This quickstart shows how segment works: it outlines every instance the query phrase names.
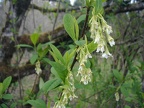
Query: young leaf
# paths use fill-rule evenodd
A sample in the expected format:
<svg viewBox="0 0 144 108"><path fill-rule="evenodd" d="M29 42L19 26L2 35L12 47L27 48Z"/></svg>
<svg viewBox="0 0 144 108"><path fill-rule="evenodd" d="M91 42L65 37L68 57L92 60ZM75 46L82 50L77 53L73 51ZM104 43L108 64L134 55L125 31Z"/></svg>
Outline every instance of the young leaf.
<svg viewBox="0 0 144 108"><path fill-rule="evenodd" d="M30 37L31 40L34 46L35 46L38 41L40 34L38 33L33 33Z"/></svg>
<svg viewBox="0 0 144 108"><path fill-rule="evenodd" d="M3 82L3 92L8 88L11 82L12 78L11 76L7 77Z"/></svg>
<svg viewBox="0 0 144 108"><path fill-rule="evenodd" d="M43 58L42 60L47 63L51 65L52 67L53 69L54 67L54 71L55 73L53 74L60 78L63 82L65 81L65 77L66 77L68 72L65 65L59 64L61 63L51 61L47 58ZM56 73L58 74L55 74Z"/></svg>
<svg viewBox="0 0 144 108"><path fill-rule="evenodd" d="M64 60L61 53L60 52L55 46L51 44L50 46L53 52L53 55L52 55L55 59L55 57L60 60L63 64L65 64L64 61Z"/></svg>
<svg viewBox="0 0 144 108"><path fill-rule="evenodd" d="M84 41L86 40L78 40L80 41L75 41L75 44L79 46L84 46L86 42Z"/></svg>
<svg viewBox="0 0 144 108"><path fill-rule="evenodd" d="M0 83L0 100L2 98L3 90L3 83Z"/></svg>
<svg viewBox="0 0 144 108"><path fill-rule="evenodd" d="M101 13L103 8L102 7L102 0L96 0L95 3L95 7L94 5L95 9L95 14Z"/></svg>
<svg viewBox="0 0 144 108"><path fill-rule="evenodd" d="M8 108L7 105L6 106L3 102L2 104L0 104L1 107L0 108Z"/></svg>
<svg viewBox="0 0 144 108"><path fill-rule="evenodd" d="M38 58L38 56L39 55L35 54L31 56L33 57L30 58L30 63L33 64L35 63Z"/></svg>
<svg viewBox="0 0 144 108"><path fill-rule="evenodd" d="M53 66L51 69L51 73L53 74L58 78L60 78L57 72L54 68Z"/></svg>
<svg viewBox="0 0 144 108"><path fill-rule="evenodd" d="M60 85L60 84L62 80L58 79L50 79L52 80L47 80L49 81L45 82L41 89L42 90L47 93L49 93L47 92L55 88L59 85Z"/></svg>
<svg viewBox="0 0 144 108"><path fill-rule="evenodd" d="M81 21L85 20L86 16L85 14L83 15L82 15L77 19L78 25Z"/></svg>
<svg viewBox="0 0 144 108"><path fill-rule="evenodd" d="M68 14L66 14L63 19L64 25L64 27L66 31L73 40L74 41L78 40L79 32L79 28L76 20L72 15Z"/></svg>
<svg viewBox="0 0 144 108"><path fill-rule="evenodd" d="M38 43L37 50L38 54L40 58L40 59L44 57L48 52L49 50L47 46L46 45L42 45L41 42L39 45Z"/></svg>
<svg viewBox="0 0 144 108"><path fill-rule="evenodd" d="M117 70L113 70L113 73L116 79L120 82L123 80L123 77L122 73L121 73Z"/></svg>
<svg viewBox="0 0 144 108"><path fill-rule="evenodd" d="M44 82L42 78L40 78L39 85L39 89L41 89L44 84Z"/></svg>
<svg viewBox="0 0 144 108"><path fill-rule="evenodd" d="M62 82L65 82L65 78L66 78L68 72L65 66L59 63L55 62L53 62L51 60L50 64L56 71L59 76L60 79L64 81Z"/></svg>
<svg viewBox="0 0 144 108"><path fill-rule="evenodd" d="M67 66L71 64L73 60L72 59L74 58L75 50L76 52L75 48L70 50L69 50L65 53L63 57L66 63L66 67Z"/></svg>
<svg viewBox="0 0 144 108"><path fill-rule="evenodd" d="M16 108L17 104L17 102L15 102L11 104L10 107L11 108Z"/></svg>
<svg viewBox="0 0 144 108"><path fill-rule="evenodd" d="M75 37L77 41L79 37L79 27L76 19L74 17L74 25Z"/></svg>
<svg viewBox="0 0 144 108"><path fill-rule="evenodd" d="M8 100L12 99L14 97L10 94L3 94L2 98Z"/></svg>
<svg viewBox="0 0 144 108"><path fill-rule="evenodd" d="M38 100L29 100L25 103L27 104L31 104L33 107L38 108L46 108L46 105L44 101L40 99L36 99Z"/></svg>
<svg viewBox="0 0 144 108"><path fill-rule="evenodd" d="M125 87L121 86L120 89L122 93L125 97L128 97L129 96L129 92Z"/></svg>
<svg viewBox="0 0 144 108"><path fill-rule="evenodd" d="M88 49L90 53L91 53L96 50L97 46L97 44L95 44L92 40L92 42L88 44Z"/></svg>

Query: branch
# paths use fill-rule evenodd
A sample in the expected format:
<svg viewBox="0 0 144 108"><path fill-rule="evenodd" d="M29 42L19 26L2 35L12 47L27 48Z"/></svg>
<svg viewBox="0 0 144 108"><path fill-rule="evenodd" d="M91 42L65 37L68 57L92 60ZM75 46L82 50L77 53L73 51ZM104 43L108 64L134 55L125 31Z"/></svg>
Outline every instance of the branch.
<svg viewBox="0 0 144 108"><path fill-rule="evenodd" d="M126 5L128 6L124 6L118 7L116 10L116 4L114 4L108 7L106 7L108 6L104 7L105 11L106 14L111 13L117 14L122 13L136 11L143 10L144 8L144 4L142 1L141 3L137 3ZM30 8L33 8L40 11L44 13L53 12L57 12L57 8L53 9L46 9L42 7L40 7L34 4L30 4ZM81 9L80 7L75 7L67 9L63 8L59 9L59 12L73 11L73 10L77 11Z"/></svg>
<svg viewBox="0 0 144 108"><path fill-rule="evenodd" d="M39 43L45 43L51 41L54 43L57 43L61 40L68 38L67 34L64 29L63 26L60 27L54 30L54 33L53 31L49 32L42 33L40 34ZM30 35L32 34L25 34L23 35L18 37L18 40L20 44L27 44L32 45L32 43L30 39Z"/></svg>
<svg viewBox="0 0 144 108"><path fill-rule="evenodd" d="M28 64L22 67L13 67L5 65L4 66L1 62L0 69L0 81L4 81L2 80L8 76L13 76L13 81L17 81L18 79L18 74L17 70L19 70L19 73L21 78L28 75L35 73L34 68L36 67L33 65Z"/></svg>
<svg viewBox="0 0 144 108"><path fill-rule="evenodd" d="M130 4L127 6L122 6L118 8L115 10L114 11L115 4L109 7L107 7L105 8L105 12L106 14L111 13L117 14L122 13L135 11L139 11L144 9L144 3L133 3L135 4Z"/></svg>
<svg viewBox="0 0 144 108"><path fill-rule="evenodd" d="M34 4L30 4L30 7L28 8L33 8L42 12L43 13L53 12L57 12L57 8L51 9L46 9L42 7L40 7ZM76 10L80 10L80 8L79 7L75 7L75 8L66 9L66 8L59 9L59 12L63 12Z"/></svg>

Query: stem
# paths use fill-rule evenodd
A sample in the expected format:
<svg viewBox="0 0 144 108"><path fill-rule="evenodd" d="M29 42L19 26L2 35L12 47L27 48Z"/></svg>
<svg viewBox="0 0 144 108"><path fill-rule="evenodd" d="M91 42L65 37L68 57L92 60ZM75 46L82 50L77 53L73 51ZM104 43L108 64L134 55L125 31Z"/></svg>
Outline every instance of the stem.
<svg viewBox="0 0 144 108"><path fill-rule="evenodd" d="M89 15L90 7L87 8L86 18L83 28L82 32L81 37L84 37L85 31L87 27L88 19Z"/></svg>
<svg viewBox="0 0 144 108"><path fill-rule="evenodd" d="M87 27L88 19L89 17L90 7L87 8L86 18L83 28L82 33L80 37L84 37L85 32ZM74 65L75 64L77 60L76 60L78 53L76 53L73 61L71 67L71 71L73 69Z"/></svg>

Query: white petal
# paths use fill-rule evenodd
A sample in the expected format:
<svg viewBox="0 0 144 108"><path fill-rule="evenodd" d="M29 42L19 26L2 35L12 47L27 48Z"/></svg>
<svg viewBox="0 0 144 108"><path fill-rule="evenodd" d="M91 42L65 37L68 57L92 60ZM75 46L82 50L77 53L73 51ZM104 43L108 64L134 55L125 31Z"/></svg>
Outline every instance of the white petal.
<svg viewBox="0 0 144 108"><path fill-rule="evenodd" d="M107 60L108 56L106 53L103 53L102 56L102 58L106 58Z"/></svg>
<svg viewBox="0 0 144 108"><path fill-rule="evenodd" d="M109 42L110 46L114 46L115 44L114 40Z"/></svg>

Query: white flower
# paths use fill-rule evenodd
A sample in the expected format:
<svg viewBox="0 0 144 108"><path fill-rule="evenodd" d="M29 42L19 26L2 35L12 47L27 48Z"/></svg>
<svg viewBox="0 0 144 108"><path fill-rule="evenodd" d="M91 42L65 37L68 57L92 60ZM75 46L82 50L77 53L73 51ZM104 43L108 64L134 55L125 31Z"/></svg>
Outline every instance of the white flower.
<svg viewBox="0 0 144 108"><path fill-rule="evenodd" d="M108 40L110 45L111 46L115 45L114 39L109 35L107 35Z"/></svg>
<svg viewBox="0 0 144 108"><path fill-rule="evenodd" d="M89 53L88 58L92 58L92 55L90 54Z"/></svg>
<svg viewBox="0 0 144 108"><path fill-rule="evenodd" d="M78 69L80 71L84 70L82 69L84 68L80 65Z"/></svg>
<svg viewBox="0 0 144 108"><path fill-rule="evenodd" d="M113 32L111 26L107 25L106 29L106 33L109 34Z"/></svg>
<svg viewBox="0 0 144 108"><path fill-rule="evenodd" d="M108 51L107 53L103 53L102 56L102 58L106 58L106 59L111 56L112 58L112 56Z"/></svg>
<svg viewBox="0 0 144 108"><path fill-rule="evenodd" d="M40 63L41 62L37 61L35 66L35 70L38 75L42 72L41 68L40 67Z"/></svg>
<svg viewBox="0 0 144 108"><path fill-rule="evenodd" d="M116 45L115 44L114 40L110 41L109 42L110 46Z"/></svg>
<svg viewBox="0 0 144 108"><path fill-rule="evenodd" d="M88 84L88 81L85 81L83 82L85 86L86 85Z"/></svg>
<svg viewBox="0 0 144 108"><path fill-rule="evenodd" d="M92 55L90 53L86 55L85 58L87 59L88 58L92 58Z"/></svg>
<svg viewBox="0 0 144 108"><path fill-rule="evenodd" d="M117 91L115 94L116 101L119 101L119 93Z"/></svg>
<svg viewBox="0 0 144 108"><path fill-rule="evenodd" d="M100 36L99 32L97 32L94 40L94 43L98 43L100 40Z"/></svg>
<svg viewBox="0 0 144 108"><path fill-rule="evenodd" d="M96 52L102 52L102 54L105 50L103 45L99 44Z"/></svg>

